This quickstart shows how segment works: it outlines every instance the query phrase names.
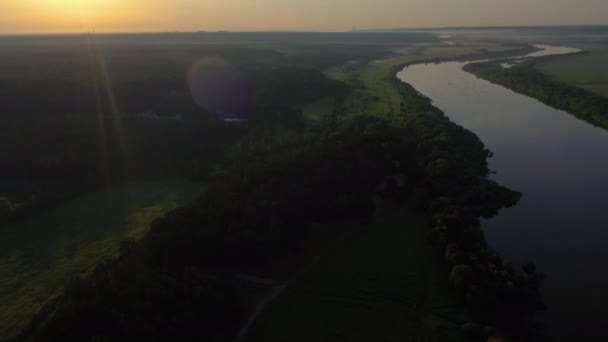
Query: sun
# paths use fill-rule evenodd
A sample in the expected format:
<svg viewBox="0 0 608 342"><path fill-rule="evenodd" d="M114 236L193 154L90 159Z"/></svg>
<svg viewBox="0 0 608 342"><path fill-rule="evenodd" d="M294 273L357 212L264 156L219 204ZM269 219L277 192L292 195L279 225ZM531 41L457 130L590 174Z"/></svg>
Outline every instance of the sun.
<svg viewBox="0 0 608 342"><path fill-rule="evenodd" d="M84 32L96 31L119 32L145 30L140 27L148 27L150 22L155 22L159 19L165 18L165 13L149 3L157 3L161 0L0 0L0 4L4 1L15 1L14 10L22 16L27 16L27 27L32 30L37 26L37 30L49 33ZM5 17L0 13L0 28Z"/></svg>

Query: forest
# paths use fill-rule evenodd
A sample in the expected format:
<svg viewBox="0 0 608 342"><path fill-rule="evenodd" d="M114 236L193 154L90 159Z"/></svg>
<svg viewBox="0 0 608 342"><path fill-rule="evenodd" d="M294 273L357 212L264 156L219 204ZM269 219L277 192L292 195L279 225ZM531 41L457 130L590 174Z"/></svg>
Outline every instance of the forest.
<svg viewBox="0 0 608 342"><path fill-rule="evenodd" d="M238 272L253 273L298 250L299 244L313 223L328 223L352 220L368 220L374 212L372 198L378 186L393 175L403 176L409 181L403 187L393 183L380 195L406 199L427 211L435 227L429 234L438 251L444 251L447 263L453 267L449 278L485 324L497 324L501 328L510 328L543 307L537 294L540 278L531 265L525 273L517 273L487 248L477 220L478 216L491 217L500 206L514 204L520 196L489 181L482 176L487 172L484 158L479 158L484 146L467 132L446 123L440 124L418 115L407 128L395 128L374 117L360 117L345 121L334 131L325 131L319 142L274 147L263 152L251 151L234 170L227 172L203 198L156 221L148 237L138 243L124 242L119 260L100 266L89 279L74 282L62 297L46 307L22 336L23 340L86 340L96 336L111 340L143 337L160 340L169 338L230 339L243 316L237 291L230 279ZM461 144L448 145L433 138L439 129L445 137ZM404 133L415 134L417 140L403 139Z"/></svg>
<svg viewBox="0 0 608 342"><path fill-rule="evenodd" d="M543 307L538 291L542 277L531 263L522 272L505 263L487 246L479 224L479 217L492 217L501 207L515 205L520 195L489 180L486 159L490 154L475 135L452 123L430 104L430 100L404 87L403 93L419 102L414 112L404 112L398 123L371 116L347 116L338 112L312 128L314 135L292 141L259 144L243 150L230 161L203 197L155 222L149 235L139 242L124 242L118 260L100 265L89 279L74 281L65 294L46 306L21 335L19 340L116 340L134 338L231 340L244 318L243 301L235 284L235 273L253 274L300 250L300 243L315 223L333 223L370 220L375 211L373 196L390 198L425 212L433 228L428 235L438 254L443 255L451 283L461 300L476 314L468 332L477 340L485 336L482 327L487 326L528 337L534 330L527 319ZM402 185L393 180L395 176L405 180Z"/></svg>
<svg viewBox="0 0 608 342"><path fill-rule="evenodd" d="M239 281L240 274L264 274L279 280L292 276L296 269L280 267L280 262L305 255L304 242L320 224L326 231L351 222L367 225L378 213L377 198L417 211L431 228L425 233L456 302L471 314L457 323L470 341L481 341L498 332L528 341L538 336L533 316L544 309L539 290L543 277L532 262L520 270L503 261L486 243L479 221L517 203L522 195L491 180L487 160L492 154L473 133L451 122L430 100L392 75L383 81L395 88L400 110L387 116L377 113L350 113L346 99L355 91L352 84L328 77L325 69L357 59L363 65L394 54L395 39L405 45L435 40L423 34L363 34L353 43L353 36L302 36L292 44L283 35L255 38L218 34L226 44L216 45L214 34L91 37L87 35L65 38L62 45L45 46L35 39L7 42L1 58L13 68L0 78L0 98L6 105L6 119L0 123L0 144L11 147L0 151L3 216L5 222L18 222L93 190L134 180L181 179L205 182L208 186L201 197L155 220L144 238L123 240L118 258L102 261L87 277L75 276L63 293L45 305L15 339L21 341L207 340L232 341L252 309ZM328 97L335 103L328 114L311 121L303 115L303 106ZM46 62L15 77L21 65L30 65L41 54ZM238 89L238 99L221 100L225 89ZM211 40L193 48L192 41ZM216 95L210 99L203 92L210 89ZM210 87L204 73L214 75Z"/></svg>

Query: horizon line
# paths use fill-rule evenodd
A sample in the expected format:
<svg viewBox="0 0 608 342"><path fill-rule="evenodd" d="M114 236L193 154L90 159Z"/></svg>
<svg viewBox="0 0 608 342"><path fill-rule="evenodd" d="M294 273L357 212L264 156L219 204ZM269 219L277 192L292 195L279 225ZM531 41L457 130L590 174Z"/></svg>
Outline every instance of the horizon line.
<svg viewBox="0 0 608 342"><path fill-rule="evenodd" d="M442 30L475 29L512 29L535 28L581 28L604 27L608 28L608 24L567 24L563 25L503 25L493 26L489 25L469 26L445 26L411 27L377 28L344 30L185 30L149 31L97 31L93 29L89 31L75 32L32 32L4 33L0 32L0 37L23 36L70 36L95 34L96 35L127 35L150 34L211 33L314 33L359 33L382 32L417 31Z"/></svg>

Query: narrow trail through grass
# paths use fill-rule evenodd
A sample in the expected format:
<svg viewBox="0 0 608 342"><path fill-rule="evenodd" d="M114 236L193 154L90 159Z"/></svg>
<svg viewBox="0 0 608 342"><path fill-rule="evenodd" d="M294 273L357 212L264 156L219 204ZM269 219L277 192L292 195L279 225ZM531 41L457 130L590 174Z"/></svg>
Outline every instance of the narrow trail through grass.
<svg viewBox="0 0 608 342"><path fill-rule="evenodd" d="M435 340L446 338L451 341L459 341L460 335L456 325L441 317L453 317L456 321L465 314L462 308L451 299L451 295L445 285L440 265L436 264L432 249L426 238L426 224L424 218L410 210L390 208L379 212L373 222L367 226L353 227L354 233L343 240L311 267L307 269L278 294L258 318L245 340L250 342L265 341L372 341Z"/></svg>

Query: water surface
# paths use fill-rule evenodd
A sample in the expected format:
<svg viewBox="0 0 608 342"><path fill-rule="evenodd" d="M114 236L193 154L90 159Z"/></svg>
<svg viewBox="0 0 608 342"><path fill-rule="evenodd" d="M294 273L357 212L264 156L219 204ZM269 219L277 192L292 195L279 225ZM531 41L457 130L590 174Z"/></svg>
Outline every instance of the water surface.
<svg viewBox="0 0 608 342"><path fill-rule="evenodd" d="M488 82L463 71L461 61L437 64L421 64L408 67L399 73L398 77L426 95L456 123L474 132L495 154L489 164L496 174L492 177L505 186L524 192L522 200L515 208L504 210L497 217L483 223L487 237L493 247L506 259L518 265L532 258L547 275L543 293L550 310L545 316L548 332L560 337L558 341L575 341L593 337L599 341L608 341L608 330L602 327L608 317L608 274L605 269L608 258L608 132L586 123L565 112L554 109L533 99ZM577 49L540 46L543 50L529 56L534 57L577 52Z"/></svg>

